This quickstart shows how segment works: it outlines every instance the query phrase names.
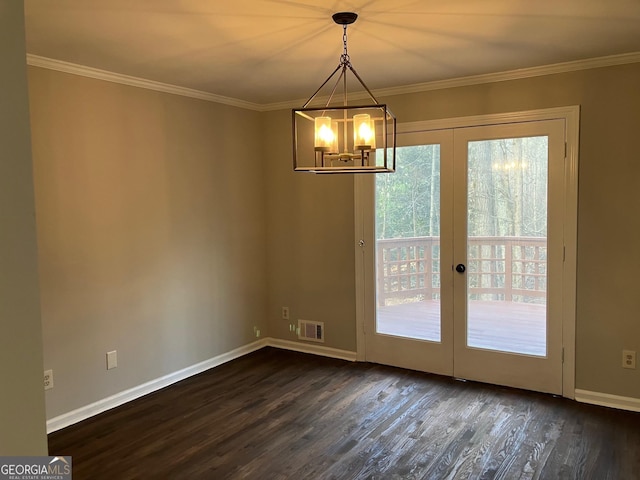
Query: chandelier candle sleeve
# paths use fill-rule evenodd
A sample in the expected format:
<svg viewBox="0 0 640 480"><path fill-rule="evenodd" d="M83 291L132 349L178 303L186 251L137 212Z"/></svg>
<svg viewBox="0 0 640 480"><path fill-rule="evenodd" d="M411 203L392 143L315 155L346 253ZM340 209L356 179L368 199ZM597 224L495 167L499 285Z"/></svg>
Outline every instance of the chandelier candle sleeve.
<svg viewBox="0 0 640 480"><path fill-rule="evenodd" d="M333 121L330 117L322 116L324 117L316 117L314 121L315 125L315 151L331 153L338 153L338 140L337 121Z"/></svg>

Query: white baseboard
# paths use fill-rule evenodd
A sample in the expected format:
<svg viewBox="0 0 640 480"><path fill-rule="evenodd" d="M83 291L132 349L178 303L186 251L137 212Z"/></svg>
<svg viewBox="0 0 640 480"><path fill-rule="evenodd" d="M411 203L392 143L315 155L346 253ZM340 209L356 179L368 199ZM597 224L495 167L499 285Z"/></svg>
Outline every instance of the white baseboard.
<svg viewBox="0 0 640 480"><path fill-rule="evenodd" d="M47 421L47 433L51 433L133 400L200 373L260 349L268 345L270 339L262 339L186 368L153 380L132 388L72 411L53 418Z"/></svg>
<svg viewBox="0 0 640 480"><path fill-rule="evenodd" d="M51 433L133 400L154 392L165 387L258 350L266 346L350 361L357 361L357 352L343 350L317 345L272 338L266 338L241 347L186 368L116 394L80 408L53 418L47 421L47 433ZM640 412L640 399L576 389L575 394L575 400L579 402L597 405L636 412Z"/></svg>
<svg viewBox="0 0 640 480"><path fill-rule="evenodd" d="M577 389L575 391L575 400L580 402L619 409L637 412L640 412L640 399L631 397L626 397Z"/></svg>
<svg viewBox="0 0 640 480"><path fill-rule="evenodd" d="M181 370L153 380L103 399L72 411L53 418L47 421L47 433L51 433L146 395L166 387L170 385L258 350L267 346L351 361L356 361L356 352L346 351L327 347L271 338L266 338L238 348Z"/></svg>
<svg viewBox="0 0 640 480"><path fill-rule="evenodd" d="M356 360L356 352L337 349L314 344L310 344L279 339L269 338L267 342L268 346L304 353L312 354L339 359L355 362Z"/></svg>

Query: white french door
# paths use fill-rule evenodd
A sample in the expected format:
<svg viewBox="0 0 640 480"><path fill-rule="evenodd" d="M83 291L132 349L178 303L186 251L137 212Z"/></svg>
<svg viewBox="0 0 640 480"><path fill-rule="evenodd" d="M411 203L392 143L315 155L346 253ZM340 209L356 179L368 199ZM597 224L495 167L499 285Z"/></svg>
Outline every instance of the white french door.
<svg viewBox="0 0 640 480"><path fill-rule="evenodd" d="M449 266L453 257L453 217L441 213L454 210L451 184L453 177L453 130L405 134L400 136L401 145L397 149L397 173L366 177L363 194L375 205L365 224L370 227L365 235L374 248L365 250L365 263L373 266L366 276L368 283L365 321L366 359L373 362L447 375L453 375L453 272ZM428 211L430 216L420 215L422 211Z"/></svg>
<svg viewBox="0 0 640 480"><path fill-rule="evenodd" d="M369 361L474 380L559 394L563 394L563 319L570 311L563 300L575 294L567 291L565 253L567 227L565 148L565 119L556 119L398 134L397 173L387 175L366 176L357 181L362 212L362 281L361 310L364 321L364 358Z"/></svg>
<svg viewBox="0 0 640 480"><path fill-rule="evenodd" d="M454 178L454 318L454 376L558 394L562 394L562 285L563 263L563 209L553 207L562 205L564 178L564 120L552 120L517 124L457 129L454 136L455 167Z"/></svg>

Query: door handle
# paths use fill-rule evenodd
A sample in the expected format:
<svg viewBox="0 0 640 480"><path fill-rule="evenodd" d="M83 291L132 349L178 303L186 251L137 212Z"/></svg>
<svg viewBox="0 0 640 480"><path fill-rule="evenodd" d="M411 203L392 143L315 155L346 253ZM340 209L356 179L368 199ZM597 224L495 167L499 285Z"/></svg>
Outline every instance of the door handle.
<svg viewBox="0 0 640 480"><path fill-rule="evenodd" d="M458 264L455 268L455 270L459 273L464 273L466 269L465 265L463 264Z"/></svg>

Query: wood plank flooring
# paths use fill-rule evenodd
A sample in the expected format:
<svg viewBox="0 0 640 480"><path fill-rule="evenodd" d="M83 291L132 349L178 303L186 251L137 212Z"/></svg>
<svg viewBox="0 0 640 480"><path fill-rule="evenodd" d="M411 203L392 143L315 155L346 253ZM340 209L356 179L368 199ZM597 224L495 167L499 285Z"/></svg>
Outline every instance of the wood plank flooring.
<svg viewBox="0 0 640 480"><path fill-rule="evenodd" d="M355 363L270 348L266 348L49 435L49 454L73 456L73 480L92 479L295 479L530 479L631 480L640 478L640 414L587 405L552 396L475 383L367 363Z"/></svg>

